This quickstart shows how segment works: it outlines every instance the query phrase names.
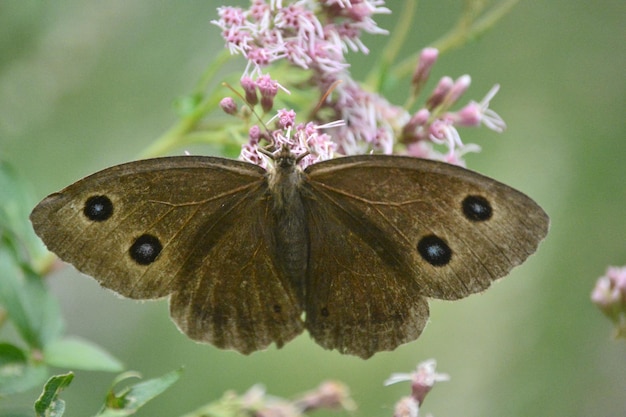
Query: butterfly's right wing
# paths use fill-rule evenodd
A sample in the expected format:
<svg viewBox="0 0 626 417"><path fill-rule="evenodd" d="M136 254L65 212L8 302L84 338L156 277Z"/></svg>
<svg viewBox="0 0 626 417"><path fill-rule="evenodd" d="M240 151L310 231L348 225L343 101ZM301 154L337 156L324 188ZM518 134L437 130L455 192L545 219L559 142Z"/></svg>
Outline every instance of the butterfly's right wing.
<svg viewBox="0 0 626 417"><path fill-rule="evenodd" d="M172 157L133 162L110 168L92 175L44 199L33 211L31 218L35 230L49 249L81 271L94 277L104 286L132 299L152 299L171 295L170 305L171 315L182 331L193 339L248 353L265 347L273 342L280 346L302 331L301 305L292 286L275 267L270 231L273 226L267 205L265 171L259 166L221 158L193 157Z"/></svg>
<svg viewBox="0 0 626 417"><path fill-rule="evenodd" d="M302 303L292 282L283 275L275 260L279 254L274 253L273 232L275 218L269 209L264 186L249 192L230 207L219 209L219 219L212 219L198 230L195 247L189 254L179 274L182 278L189 274L195 278L181 285L172 295L170 302L170 311L173 319L182 331L195 340L211 343L221 348L230 348L246 354L266 347L273 342L280 347L303 331L304 327L301 319Z"/></svg>

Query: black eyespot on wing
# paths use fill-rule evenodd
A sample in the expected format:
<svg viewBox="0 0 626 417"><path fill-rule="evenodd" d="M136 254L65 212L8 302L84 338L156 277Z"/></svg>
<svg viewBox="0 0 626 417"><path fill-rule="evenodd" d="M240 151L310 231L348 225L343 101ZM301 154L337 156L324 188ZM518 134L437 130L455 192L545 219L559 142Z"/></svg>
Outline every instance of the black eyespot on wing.
<svg viewBox="0 0 626 417"><path fill-rule="evenodd" d="M463 200L462 205L463 212L465 216L468 220L475 221L484 221L489 220L492 216L493 210L488 200L481 196L473 195L469 195Z"/></svg>
<svg viewBox="0 0 626 417"><path fill-rule="evenodd" d="M329 312L327 308L328 307L323 307L320 311L321 316L326 317L330 316L329 315Z"/></svg>
<svg viewBox="0 0 626 417"><path fill-rule="evenodd" d="M129 250L129 254L134 261L141 265L148 265L154 262L162 250L162 245L159 240L159 239L152 235L145 234L137 238Z"/></svg>
<svg viewBox="0 0 626 417"><path fill-rule="evenodd" d="M434 235L429 235L424 237L418 242L417 249L420 254L425 261L434 266L445 266L450 262L452 255L452 251L451 249L444 240Z"/></svg>
<svg viewBox="0 0 626 417"><path fill-rule="evenodd" d="M108 219L112 216L114 207L112 202L107 196L101 195L93 196L87 199L84 206L83 212L86 217L90 220L98 222L104 221Z"/></svg>
<svg viewBox="0 0 626 417"><path fill-rule="evenodd" d="M281 313L282 309L280 305L279 304L275 304L274 306L273 304L273 311L278 314Z"/></svg>

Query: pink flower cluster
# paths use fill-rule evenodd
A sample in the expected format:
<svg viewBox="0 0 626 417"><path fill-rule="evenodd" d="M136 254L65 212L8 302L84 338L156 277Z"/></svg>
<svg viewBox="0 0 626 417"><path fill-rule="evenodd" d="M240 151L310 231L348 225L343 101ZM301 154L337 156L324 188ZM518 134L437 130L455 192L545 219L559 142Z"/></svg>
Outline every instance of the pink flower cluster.
<svg viewBox="0 0 626 417"><path fill-rule="evenodd" d="M365 90L358 82L351 78L345 54L350 51L369 53L361 38L362 33L383 34L388 33L376 25L373 15L390 12L381 0L324 0L274 1L252 0L250 8L222 7L218 9L219 19L212 22L221 28L223 37L231 53L244 55L248 62L241 81L247 103L252 106L260 102L264 114L271 111L278 89L288 90L262 71L278 61L287 61L290 65L310 72L309 84L318 90L324 99L313 118L318 123L307 129L295 127L295 131L270 132L263 139L276 140L276 136L291 138L288 142L296 146L310 146L309 142L323 142L322 150L314 149L315 157L307 159L304 164L332 156L333 151L345 155L373 152L389 154L399 152L415 156L441 160L463 165L463 154L479 149L476 145L464 145L456 128L483 125L500 133L506 126L499 116L489 108L489 103L498 90L496 85L481 102L471 102L458 111L450 111L470 85L470 76L464 75L455 81L449 77L442 78L421 108L414 112L392 104L379 94ZM438 54L437 49L427 48L422 51L412 82L414 96L418 95L427 81ZM262 164L263 157L253 150L259 146L258 138L251 136L249 143L243 146L242 159ZM232 114L236 109L229 101L221 106L226 112ZM328 137L319 134L320 127L332 128ZM446 149L443 153L436 150L439 145ZM307 132L315 132L311 138L307 137ZM405 144L399 151L397 143Z"/></svg>
<svg viewBox="0 0 626 417"><path fill-rule="evenodd" d="M450 163L462 165L464 160L460 159L465 153L480 150L476 144L464 145L456 127L477 127L483 124L488 128L497 132L501 132L507 127L499 115L489 108L490 102L500 88L497 84L492 88L481 102L472 101L456 112L449 111L457 102L470 86L471 80L470 75L464 75L455 80L447 76L441 78L434 89L426 100L424 106L414 113L402 129L401 141L406 144L408 154L419 157L443 160ZM438 58L438 51L433 48L425 48L421 53L419 63L412 80L412 85L416 96L420 93L428 78L432 67ZM433 143L444 145L448 150L447 154L437 154L433 147Z"/></svg>
<svg viewBox="0 0 626 417"><path fill-rule="evenodd" d="M314 163L332 158L337 146L330 135L325 133L320 133L321 130L342 125L343 121L321 125L312 122L295 124L296 113L292 110L282 109L268 123L275 122L275 128L264 131L257 125L253 125L249 131L249 141L243 145L240 159L267 168L269 162L266 156L258 150L262 139L273 145L273 151L279 151L285 144L296 155L307 154L299 160L299 165L303 168Z"/></svg>
<svg viewBox="0 0 626 417"><path fill-rule="evenodd" d="M295 400L288 400L267 394L264 387L260 385L253 386L245 393L237 398L232 394L228 404L233 413L245 415L253 415L259 417L302 417L315 410L341 410L352 411L356 407L346 386L336 381L325 381L314 389L298 396Z"/></svg>
<svg viewBox="0 0 626 417"><path fill-rule="evenodd" d="M616 327L615 336L626 338L626 266L623 267L608 267L605 275L599 278L591 294L591 299L601 310L604 314L612 320Z"/></svg>
<svg viewBox="0 0 626 417"><path fill-rule="evenodd" d="M369 52L360 39L362 32L375 33L387 33L377 26L372 16L379 13L389 13L388 9L381 7L384 1L380 0L344 0L294 1L284 5L282 1L253 0L249 9L228 6L218 8L219 19L212 22L222 29L222 34L231 53L243 55L255 68L264 67L278 60L285 59L296 66L322 73L329 73L342 71L348 68L344 55L348 50Z"/></svg>

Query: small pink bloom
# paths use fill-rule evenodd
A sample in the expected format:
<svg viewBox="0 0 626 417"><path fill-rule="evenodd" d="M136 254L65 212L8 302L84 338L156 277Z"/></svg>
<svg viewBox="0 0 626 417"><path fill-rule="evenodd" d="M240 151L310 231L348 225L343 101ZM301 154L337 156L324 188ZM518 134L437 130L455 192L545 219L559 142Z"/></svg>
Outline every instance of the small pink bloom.
<svg viewBox="0 0 626 417"><path fill-rule="evenodd" d="M444 100L447 107L449 107L458 101L459 98L466 92L469 87L471 83L471 77L468 75L463 75L456 80L453 85L450 89Z"/></svg>
<svg viewBox="0 0 626 417"><path fill-rule="evenodd" d="M270 6L263 0L254 0L250 9L250 15L254 21L259 22L265 19L269 16L270 10Z"/></svg>
<svg viewBox="0 0 626 417"><path fill-rule="evenodd" d="M422 141L413 142L408 144L406 152L409 156L426 159L439 160L439 154L435 152L431 143L420 140Z"/></svg>
<svg viewBox="0 0 626 417"><path fill-rule="evenodd" d="M344 385L338 382L332 381L326 381L319 385L316 389L306 393L296 400L294 404L297 409L302 413L306 413L310 411L321 409L335 410L339 409L352 410L356 407L350 396L348 388Z"/></svg>
<svg viewBox="0 0 626 417"><path fill-rule="evenodd" d="M390 385L398 382L409 381L411 382L412 397L417 401L418 405L421 405L426 395L432 388L436 382L447 381L450 379L449 375L436 372L436 361L433 359L421 362L415 371L409 374L403 373L393 373L384 383L384 385Z"/></svg>
<svg viewBox="0 0 626 417"><path fill-rule="evenodd" d="M255 83L259 90L262 96L273 98L275 97L278 91L278 84L276 81L272 80L270 76L266 74L267 75L260 75L257 79Z"/></svg>
<svg viewBox="0 0 626 417"><path fill-rule="evenodd" d="M218 22L220 26L226 27L236 25L243 25L246 19L245 15L244 10L238 7L224 6L226 7L218 7L218 15L220 18Z"/></svg>
<svg viewBox="0 0 626 417"><path fill-rule="evenodd" d="M245 98L246 102L252 106L256 105L258 103L258 99L256 87L256 83L249 76L245 76L241 78L240 83L243 89L245 94Z"/></svg>
<svg viewBox="0 0 626 417"><path fill-rule="evenodd" d="M254 125L250 127L249 132L249 137L250 143L254 145L258 144L262 134L261 130L258 125Z"/></svg>
<svg viewBox="0 0 626 417"><path fill-rule="evenodd" d="M615 287L624 294L626 295L626 267L609 267L607 274L611 278L614 283Z"/></svg>
<svg viewBox="0 0 626 417"><path fill-rule="evenodd" d="M278 118L277 119L277 124L279 128L284 129L290 128L294 126L295 122L296 112L292 109L280 109L277 114Z"/></svg>
<svg viewBox="0 0 626 417"><path fill-rule="evenodd" d="M613 281L607 276L603 276L598 279L594 288L591 294L591 299L598 307L603 308L608 308L620 301L621 297L619 290L615 287Z"/></svg>
<svg viewBox="0 0 626 417"><path fill-rule="evenodd" d="M258 151L257 146L247 143L242 145L242 149L239 158L240 160L261 166L263 168L267 168L267 164L265 160Z"/></svg>
<svg viewBox="0 0 626 417"><path fill-rule="evenodd" d="M419 413L419 403L412 396L404 397L397 402L394 409L393 417L418 417Z"/></svg>
<svg viewBox="0 0 626 417"><path fill-rule="evenodd" d="M438 57L438 50L435 48L424 48L421 53L417 67L413 75L412 81L415 92L418 93L429 78L430 72Z"/></svg>
<svg viewBox="0 0 626 417"><path fill-rule="evenodd" d="M230 97L226 97L221 100L219 104L223 111L226 113L231 115L236 114L237 110L237 105L234 100Z"/></svg>
<svg viewBox="0 0 626 417"><path fill-rule="evenodd" d="M426 103L426 107L431 110L439 106L447 95L454 84L454 81L449 76L443 76L440 80L429 98Z"/></svg>
<svg viewBox="0 0 626 417"><path fill-rule="evenodd" d="M426 125L430 117L430 112L427 108L423 108L418 111L410 118L408 123L405 126L405 130L412 132L414 132L418 127Z"/></svg>
<svg viewBox="0 0 626 417"><path fill-rule="evenodd" d="M453 125L450 120L438 119L431 123L429 130L431 140L436 143L440 144L444 144L451 150L457 147L462 147L463 145L459 133Z"/></svg>
<svg viewBox="0 0 626 417"><path fill-rule="evenodd" d="M626 267L608 267L605 275L599 278L591 294L591 299L606 316L611 319L615 326L615 337L621 337L626 338Z"/></svg>
<svg viewBox="0 0 626 417"><path fill-rule="evenodd" d="M478 126L482 123L488 128L497 132L502 132L506 127L506 125L502 118L495 112L489 108L490 100L494 97L500 87L496 84L479 103L472 101L463 108L454 114L455 124L462 126Z"/></svg>
<svg viewBox="0 0 626 417"><path fill-rule="evenodd" d="M267 49L258 47L253 47L248 51L246 53L246 58L258 66L267 66L271 61L271 55Z"/></svg>

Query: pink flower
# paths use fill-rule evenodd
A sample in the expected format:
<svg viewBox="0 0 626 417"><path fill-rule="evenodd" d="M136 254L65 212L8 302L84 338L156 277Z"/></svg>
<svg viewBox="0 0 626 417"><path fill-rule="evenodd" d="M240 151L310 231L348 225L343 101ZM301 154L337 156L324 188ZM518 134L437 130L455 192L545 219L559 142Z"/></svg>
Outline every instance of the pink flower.
<svg viewBox="0 0 626 417"><path fill-rule="evenodd" d="M393 417L418 417L419 413L419 403L411 396L407 396L398 401L395 406L394 409Z"/></svg>
<svg viewBox="0 0 626 417"><path fill-rule="evenodd" d="M414 90L414 94L418 95L421 90L423 86L427 81L429 77L432 68L437 60L439 51L435 48L424 48L421 53L419 58L418 65L413 75L412 82Z"/></svg>
<svg viewBox="0 0 626 417"><path fill-rule="evenodd" d="M469 87L471 83L471 77L467 74L458 78L451 87L446 95L442 104L445 110L457 102L460 97L466 92Z"/></svg>
<svg viewBox="0 0 626 417"><path fill-rule="evenodd" d="M323 130L336 128L344 125L343 120L321 125L311 122L304 124L295 124L297 114L291 109L281 109L270 121L276 120L277 129L264 133L256 125L251 128L249 134L249 141L243 145L240 156L241 160L260 165L267 169L271 161L259 148L264 147L259 141L264 138L276 153L285 145L296 156L306 155L299 160L299 165L302 169L311 164L332 158L337 146L330 135L320 132Z"/></svg>
<svg viewBox="0 0 626 417"><path fill-rule="evenodd" d="M406 381L410 381L412 391L411 396L421 405L426 395L432 388L436 382L449 381L450 377L446 374L436 372L436 362L433 358L422 362L417 366L416 371L408 374L404 373L393 373L383 384L387 386L396 383Z"/></svg>
<svg viewBox="0 0 626 417"><path fill-rule="evenodd" d="M293 127L295 123L296 114L294 110L280 109L277 114L277 124L280 129L287 129Z"/></svg>
<svg viewBox="0 0 626 417"><path fill-rule="evenodd" d="M449 76L443 76L439 81L436 87L428 99L426 103L426 108L431 110L441 105L450 90L454 84L454 81Z"/></svg>
<svg viewBox="0 0 626 417"><path fill-rule="evenodd" d="M418 417L420 408L423 403L425 397L435 384L437 382L450 380L448 375L435 372L436 362L433 358L418 364L416 371L409 373L393 373L383 384L387 386L398 382L411 381L411 395L403 398L396 403L394 413L394 417Z"/></svg>
<svg viewBox="0 0 626 417"><path fill-rule="evenodd" d="M258 103L258 99L256 87L256 83L248 76L243 76L240 81L240 83L244 91L245 97L246 102L250 105L254 106Z"/></svg>
<svg viewBox="0 0 626 417"><path fill-rule="evenodd" d="M221 100L219 104L223 111L228 114L233 115L237 112L237 105L234 100L230 97L226 97Z"/></svg>
<svg viewBox="0 0 626 417"><path fill-rule="evenodd" d="M612 320L615 326L615 337L622 337L626 338L626 266L622 267L608 267L605 275L599 278L591 294L591 299L608 318Z"/></svg>
<svg viewBox="0 0 626 417"><path fill-rule="evenodd" d="M488 128L497 132L502 132L506 128L506 124L498 114L489 108L490 101L499 90L499 85L496 84L479 103L472 101L462 109L454 114L455 123L461 126L478 126L482 123Z"/></svg>
<svg viewBox="0 0 626 417"><path fill-rule="evenodd" d="M264 111L268 112L272 109L275 97L278 91L279 84L274 80L272 80L270 76L266 74L267 75L259 75L256 81L256 84L261 94L261 106Z"/></svg>

